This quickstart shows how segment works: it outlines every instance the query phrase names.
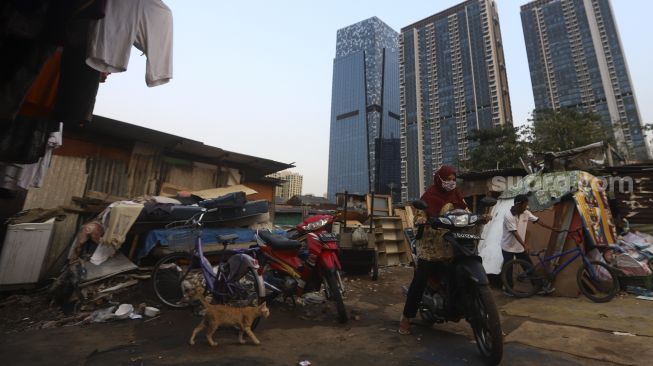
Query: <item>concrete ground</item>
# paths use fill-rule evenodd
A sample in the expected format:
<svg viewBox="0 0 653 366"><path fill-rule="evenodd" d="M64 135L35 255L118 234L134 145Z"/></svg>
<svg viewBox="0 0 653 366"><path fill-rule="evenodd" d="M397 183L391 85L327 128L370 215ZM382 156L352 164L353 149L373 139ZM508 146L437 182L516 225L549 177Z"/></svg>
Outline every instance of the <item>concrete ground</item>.
<svg viewBox="0 0 653 366"><path fill-rule="evenodd" d="M436 325L431 329L416 323L410 336L399 335L396 330L404 299L400 287L410 283L412 268L393 267L381 270L379 281L372 281L365 276L347 277L347 307L357 318L344 325L337 324L334 306L330 303L293 308L277 302L271 305L271 315L254 331L263 345L238 345L236 333L230 329L220 330L216 336L218 347L210 347L202 335L197 338L195 346L189 346L188 339L192 330L201 319L190 310L173 310L164 308L160 317L146 320L126 320L102 323L38 329L36 318L52 316L52 309L46 311L36 303L0 307L0 355L3 365L240 365L297 365L298 361L307 360L316 365L479 365L483 364L472 338L470 326L465 322ZM620 297L607 304L594 304L583 298L571 299L548 297L515 300L495 291L495 298L500 309L505 339L503 365L587 365L644 364L649 352L638 347L653 340L647 330L653 329L653 320L646 315L653 313L653 302L638 300L630 296ZM148 294L148 282L142 282L142 287L130 295L135 304L143 300L150 304L157 304ZM628 332L634 335L614 335L612 331Z"/></svg>

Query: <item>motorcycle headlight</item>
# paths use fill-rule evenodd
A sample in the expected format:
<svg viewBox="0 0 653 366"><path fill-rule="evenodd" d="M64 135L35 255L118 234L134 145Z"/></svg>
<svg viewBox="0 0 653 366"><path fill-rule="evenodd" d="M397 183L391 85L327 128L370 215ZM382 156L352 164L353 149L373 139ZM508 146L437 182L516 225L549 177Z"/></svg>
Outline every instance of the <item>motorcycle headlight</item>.
<svg viewBox="0 0 653 366"><path fill-rule="evenodd" d="M450 219L445 217L439 217L438 220L442 223L446 225L452 225L452 223Z"/></svg>
<svg viewBox="0 0 653 366"><path fill-rule="evenodd" d="M453 223L455 227L463 227L468 225L469 223L469 215L465 214L466 215L460 215L453 217Z"/></svg>
<svg viewBox="0 0 653 366"><path fill-rule="evenodd" d="M306 231L312 231L317 229L325 225L326 225L327 221L326 219L322 219L317 221L316 221L303 226L303 229Z"/></svg>

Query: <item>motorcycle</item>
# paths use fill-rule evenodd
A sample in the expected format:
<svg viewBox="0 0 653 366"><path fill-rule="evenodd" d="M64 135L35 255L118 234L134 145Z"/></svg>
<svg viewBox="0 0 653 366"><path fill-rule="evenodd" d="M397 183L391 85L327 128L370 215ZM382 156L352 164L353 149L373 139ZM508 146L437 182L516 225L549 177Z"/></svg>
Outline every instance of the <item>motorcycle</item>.
<svg viewBox="0 0 653 366"><path fill-rule="evenodd" d="M294 240L261 229L255 234L256 243L260 250L259 260L264 268L263 273L264 280L282 293L284 297L293 299L306 293L319 290L323 284L327 299L335 303L339 321L343 323L347 322L348 318L343 299L344 287L340 273L341 265L338 257L339 247L336 235L327 231L327 226L334 218L329 215L321 215L330 217L310 218L296 226L297 230L304 238L306 245L306 250L302 251L302 242Z"/></svg>
<svg viewBox="0 0 653 366"><path fill-rule="evenodd" d="M288 238L302 242L305 242L307 234L312 232L318 234L322 232L331 232L334 219L333 215L322 214L324 215L314 215L309 217L304 221L298 224L293 228L287 232Z"/></svg>
<svg viewBox="0 0 653 366"><path fill-rule="evenodd" d="M428 325L450 321L457 322L464 318L472 327L477 346L487 364L496 365L501 361L503 349L503 335L497 308L490 290L488 279L478 252L478 241L483 239L466 231L484 222L482 215L476 215L464 210L457 209L442 213L439 217L429 218L426 224L435 229L445 229L449 231L442 238L451 245L454 253L453 260L447 264L445 273L439 277L434 274L430 276L421 301L418 308L421 319ZM423 201L414 201L413 206L424 211L428 205ZM484 198L481 203L488 207L496 204L496 199Z"/></svg>

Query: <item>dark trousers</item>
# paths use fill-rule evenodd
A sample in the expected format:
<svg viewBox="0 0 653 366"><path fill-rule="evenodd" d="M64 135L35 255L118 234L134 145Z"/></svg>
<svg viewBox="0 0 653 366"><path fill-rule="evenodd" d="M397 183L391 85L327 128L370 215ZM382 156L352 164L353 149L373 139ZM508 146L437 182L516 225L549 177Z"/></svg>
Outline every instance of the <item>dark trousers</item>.
<svg viewBox="0 0 653 366"><path fill-rule="evenodd" d="M528 262L532 267L533 263L530 257L527 252L515 253L502 250L503 258L503 264L504 264L511 260L515 258L523 260L527 262ZM513 287L513 279L511 275L507 277L508 286L511 288ZM527 268L522 268L523 270L527 270Z"/></svg>
<svg viewBox="0 0 653 366"><path fill-rule="evenodd" d="M443 275L446 275L447 264L443 262L436 262L418 259L417 270L415 271L413 279L408 290L407 296L403 312L403 315L408 318L412 318L416 317L418 306L420 302L429 277L434 274L442 278Z"/></svg>

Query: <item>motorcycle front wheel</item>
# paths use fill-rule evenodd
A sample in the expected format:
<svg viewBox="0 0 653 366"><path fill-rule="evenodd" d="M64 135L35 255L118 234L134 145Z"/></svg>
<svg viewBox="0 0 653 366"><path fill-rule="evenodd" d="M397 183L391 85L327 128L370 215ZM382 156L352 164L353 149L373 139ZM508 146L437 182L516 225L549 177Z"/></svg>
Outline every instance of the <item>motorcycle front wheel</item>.
<svg viewBox="0 0 653 366"><path fill-rule="evenodd" d="M471 303L469 316L477 346L484 360L487 365L495 365L499 364L502 358L503 348L503 335L498 312L490 290L487 285L480 285L473 284L470 296Z"/></svg>
<svg viewBox="0 0 653 366"><path fill-rule="evenodd" d="M348 321L348 317L344 302L342 295L343 291L337 270L329 271L325 274L326 285L327 287L326 289L327 295L330 300L335 302L338 315L338 319L340 323L345 323Z"/></svg>

